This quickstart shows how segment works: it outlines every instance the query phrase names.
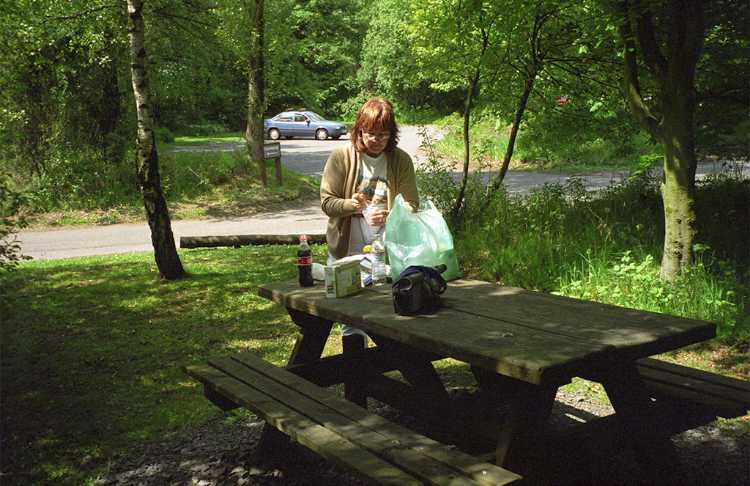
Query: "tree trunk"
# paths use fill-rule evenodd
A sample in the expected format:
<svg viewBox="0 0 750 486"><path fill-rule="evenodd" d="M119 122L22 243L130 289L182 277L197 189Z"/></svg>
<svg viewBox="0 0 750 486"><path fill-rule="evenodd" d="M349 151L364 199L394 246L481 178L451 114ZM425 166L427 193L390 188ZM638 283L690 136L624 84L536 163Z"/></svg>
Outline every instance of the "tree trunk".
<svg viewBox="0 0 750 486"><path fill-rule="evenodd" d="M665 232L660 275L663 279L671 281L692 261L692 246L695 235L696 218L694 206L694 188L696 165L694 144L695 70L703 43L704 23L702 2L691 0L671 0L663 5L661 30L666 33L666 48L660 46L654 21L653 5L627 1L623 2L621 32L623 42L626 91L631 111L642 126L665 146L664 177L661 189L664 206ZM646 66L656 81L658 110L652 110L642 95L638 75L636 40Z"/></svg>
<svg viewBox="0 0 750 486"><path fill-rule="evenodd" d="M662 141L665 147L664 167L664 178L661 188L664 207L665 231L660 276L666 280L673 280L683 268L692 263L692 245L696 233L695 194L695 186L694 182L696 165L693 143L693 110L686 98L676 98L665 104L664 119L662 125L663 137Z"/></svg>
<svg viewBox="0 0 750 486"><path fill-rule="evenodd" d="M458 223L458 218L460 210L463 204L468 177L468 172L470 160L470 117L472 104L479 80L480 70L478 67L474 76L469 82L465 103L463 118L463 126L462 130L464 150L463 171L463 176L460 190L454 206L451 211L451 218L454 223Z"/></svg>
<svg viewBox="0 0 750 486"><path fill-rule="evenodd" d="M157 152L154 137L146 63L145 32L143 16L143 0L128 0L128 27L131 55L131 75L138 122L136 156L138 185L142 194L155 254L156 263L162 277L170 280L180 278L185 274L176 249L166 202L161 189Z"/></svg>
<svg viewBox="0 0 750 486"><path fill-rule="evenodd" d="M251 12L250 24L248 30L252 38L248 64L247 124L245 137L249 156L251 163L257 164L261 181L264 187L267 186L267 173L264 152L264 139L263 116L265 108L264 46L264 0L254 0L247 10Z"/></svg>
<svg viewBox="0 0 750 486"><path fill-rule="evenodd" d="M499 172L488 191L485 203L491 199L490 197L501 185L506 175L513 155L515 143L520 126L527 104L530 95L533 90L533 86L536 78L537 73L534 69L526 79L523 92L520 98L511 127L511 131L501 167Z"/></svg>

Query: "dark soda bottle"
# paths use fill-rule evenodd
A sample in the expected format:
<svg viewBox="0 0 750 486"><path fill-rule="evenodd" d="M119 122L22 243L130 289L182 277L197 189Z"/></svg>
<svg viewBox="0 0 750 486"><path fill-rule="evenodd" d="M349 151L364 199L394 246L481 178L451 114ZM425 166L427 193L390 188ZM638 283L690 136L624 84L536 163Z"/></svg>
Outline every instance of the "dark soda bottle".
<svg viewBox="0 0 750 486"><path fill-rule="evenodd" d="M297 262L300 286L305 287L313 286L312 265L312 256L311 249L307 241L307 235L302 235L299 237L300 243L297 254Z"/></svg>

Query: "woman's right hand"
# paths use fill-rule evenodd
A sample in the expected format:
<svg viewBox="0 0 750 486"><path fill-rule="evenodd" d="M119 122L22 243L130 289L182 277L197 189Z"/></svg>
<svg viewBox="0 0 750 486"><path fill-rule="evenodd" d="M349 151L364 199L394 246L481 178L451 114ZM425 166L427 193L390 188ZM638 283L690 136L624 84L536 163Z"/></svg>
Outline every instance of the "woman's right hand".
<svg viewBox="0 0 750 486"><path fill-rule="evenodd" d="M366 197L363 193L353 193L351 200L357 213L360 212L367 206L367 202Z"/></svg>

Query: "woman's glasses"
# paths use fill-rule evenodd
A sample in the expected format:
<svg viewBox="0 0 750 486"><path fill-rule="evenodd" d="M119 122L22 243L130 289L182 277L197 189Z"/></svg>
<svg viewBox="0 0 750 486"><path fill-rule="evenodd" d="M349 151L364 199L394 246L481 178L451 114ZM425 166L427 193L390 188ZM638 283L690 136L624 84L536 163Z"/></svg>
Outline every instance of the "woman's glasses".
<svg viewBox="0 0 750 486"><path fill-rule="evenodd" d="M375 140L380 141L389 140L391 135L390 132L374 133L363 132L363 136L364 136L370 140Z"/></svg>

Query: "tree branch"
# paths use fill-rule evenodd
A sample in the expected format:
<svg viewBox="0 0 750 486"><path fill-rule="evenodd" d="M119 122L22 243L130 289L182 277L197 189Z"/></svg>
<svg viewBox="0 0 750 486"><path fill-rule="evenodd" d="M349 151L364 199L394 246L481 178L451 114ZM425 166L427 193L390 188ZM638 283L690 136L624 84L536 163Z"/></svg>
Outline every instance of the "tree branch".
<svg viewBox="0 0 750 486"><path fill-rule="evenodd" d="M660 131L658 121L651 113L644 101L642 97L639 81L636 54L636 47L631 25L632 20L629 14L630 7L627 0L623 3L622 17L620 27L620 33L624 47L624 72L626 94L626 98L633 114L642 126L655 138L659 138Z"/></svg>
<svg viewBox="0 0 750 486"><path fill-rule="evenodd" d="M667 70L667 62L660 49L656 38L651 11L641 3L636 6L633 1L627 2L630 23L635 25L637 30L637 38L646 63L656 76L663 78L666 74Z"/></svg>
<svg viewBox="0 0 750 486"><path fill-rule="evenodd" d="M113 3L111 4L104 4L99 6L86 9L79 11L69 15L44 15L45 22L48 20L74 20L83 18L95 13L106 10L111 9L115 9L120 8L120 4Z"/></svg>

